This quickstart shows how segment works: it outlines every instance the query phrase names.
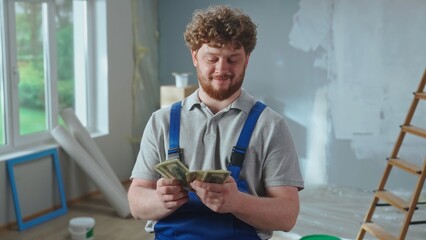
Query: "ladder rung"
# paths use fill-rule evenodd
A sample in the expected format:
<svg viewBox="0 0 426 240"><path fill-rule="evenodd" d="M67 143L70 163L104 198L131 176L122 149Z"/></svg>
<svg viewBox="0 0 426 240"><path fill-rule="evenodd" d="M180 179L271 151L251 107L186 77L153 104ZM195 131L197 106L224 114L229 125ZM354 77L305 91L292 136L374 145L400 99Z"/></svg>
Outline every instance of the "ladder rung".
<svg viewBox="0 0 426 240"><path fill-rule="evenodd" d="M416 92L414 93L416 98L421 99L425 99L426 101L426 93L424 92Z"/></svg>
<svg viewBox="0 0 426 240"><path fill-rule="evenodd" d="M413 163L409 162L405 160L394 158L390 158L389 160L388 158L388 163L394 166L404 170L413 174L419 175L423 172L422 171L421 167Z"/></svg>
<svg viewBox="0 0 426 240"><path fill-rule="evenodd" d="M376 224L369 222L371 223L366 223L362 224L362 228L372 235L379 239L393 240L397 240L397 237L394 236L386 232L383 228Z"/></svg>
<svg viewBox="0 0 426 240"><path fill-rule="evenodd" d="M385 190L381 190L383 191L377 191L375 192L375 196L384 201L399 209L403 211L408 211L409 207L409 203L401 198L392 193Z"/></svg>
<svg viewBox="0 0 426 240"><path fill-rule="evenodd" d="M413 225L422 224L426 224L426 220L424 221L412 221L409 223Z"/></svg>
<svg viewBox="0 0 426 240"><path fill-rule="evenodd" d="M378 203L374 204L378 207L380 207L393 206L391 204L385 203ZM415 209L416 210L420 209L416 206Z"/></svg>
<svg viewBox="0 0 426 240"><path fill-rule="evenodd" d="M426 130L413 126L409 125L411 126L401 126L401 130L407 133L409 133L422 137L426 138Z"/></svg>

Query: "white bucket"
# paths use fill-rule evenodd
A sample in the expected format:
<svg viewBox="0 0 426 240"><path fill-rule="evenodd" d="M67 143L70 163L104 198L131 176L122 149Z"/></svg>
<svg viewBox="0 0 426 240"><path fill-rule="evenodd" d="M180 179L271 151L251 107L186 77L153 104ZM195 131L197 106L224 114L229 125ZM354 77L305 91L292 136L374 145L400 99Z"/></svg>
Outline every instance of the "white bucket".
<svg viewBox="0 0 426 240"><path fill-rule="evenodd" d="M70 220L68 229L71 235L71 239L74 240L93 240L94 238L94 231L95 221L93 218L89 217L78 217Z"/></svg>
<svg viewBox="0 0 426 240"><path fill-rule="evenodd" d="M175 73L175 72L171 74L174 76L175 76L175 81L176 87L181 88L186 87L188 84L188 76L192 73Z"/></svg>

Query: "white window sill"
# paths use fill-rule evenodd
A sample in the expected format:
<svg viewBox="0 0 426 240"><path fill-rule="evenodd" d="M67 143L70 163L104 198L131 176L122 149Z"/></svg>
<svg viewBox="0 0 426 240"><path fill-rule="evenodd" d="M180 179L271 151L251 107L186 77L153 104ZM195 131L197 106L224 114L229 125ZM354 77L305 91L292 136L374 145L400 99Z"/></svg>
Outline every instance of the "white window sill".
<svg viewBox="0 0 426 240"><path fill-rule="evenodd" d="M24 146L17 148L11 149L10 151L6 151L2 153L0 153L0 162L9 160L28 155L43 151L49 149L55 148L59 148L60 146L57 142L52 139L51 140L34 144ZM108 135L107 133L101 132L96 132L91 134L91 137L94 139Z"/></svg>

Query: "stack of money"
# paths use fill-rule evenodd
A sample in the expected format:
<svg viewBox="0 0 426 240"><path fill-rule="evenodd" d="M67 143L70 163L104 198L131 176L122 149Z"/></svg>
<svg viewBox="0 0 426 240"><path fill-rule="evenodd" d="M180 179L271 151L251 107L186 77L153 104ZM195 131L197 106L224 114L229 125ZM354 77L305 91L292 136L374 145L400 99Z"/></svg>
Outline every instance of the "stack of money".
<svg viewBox="0 0 426 240"><path fill-rule="evenodd" d="M173 179L178 179L182 184L187 186L189 183L195 180L198 180L206 182L213 183L223 184L226 180L230 173L229 171L223 170L207 170L191 171L178 159L164 161L156 165L155 168L164 178Z"/></svg>

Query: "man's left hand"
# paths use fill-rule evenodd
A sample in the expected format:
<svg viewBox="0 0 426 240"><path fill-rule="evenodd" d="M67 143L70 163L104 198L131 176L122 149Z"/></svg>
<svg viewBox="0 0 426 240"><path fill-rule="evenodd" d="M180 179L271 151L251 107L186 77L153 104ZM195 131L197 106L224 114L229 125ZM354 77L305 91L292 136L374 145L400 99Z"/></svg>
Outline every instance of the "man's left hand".
<svg viewBox="0 0 426 240"><path fill-rule="evenodd" d="M234 206L238 206L238 197L240 193L237 187L237 185L235 181L230 175L224 184L209 183L196 180L190 183L192 188L203 203L209 208L215 212L222 213L227 213L232 212L232 209L234 209Z"/></svg>

